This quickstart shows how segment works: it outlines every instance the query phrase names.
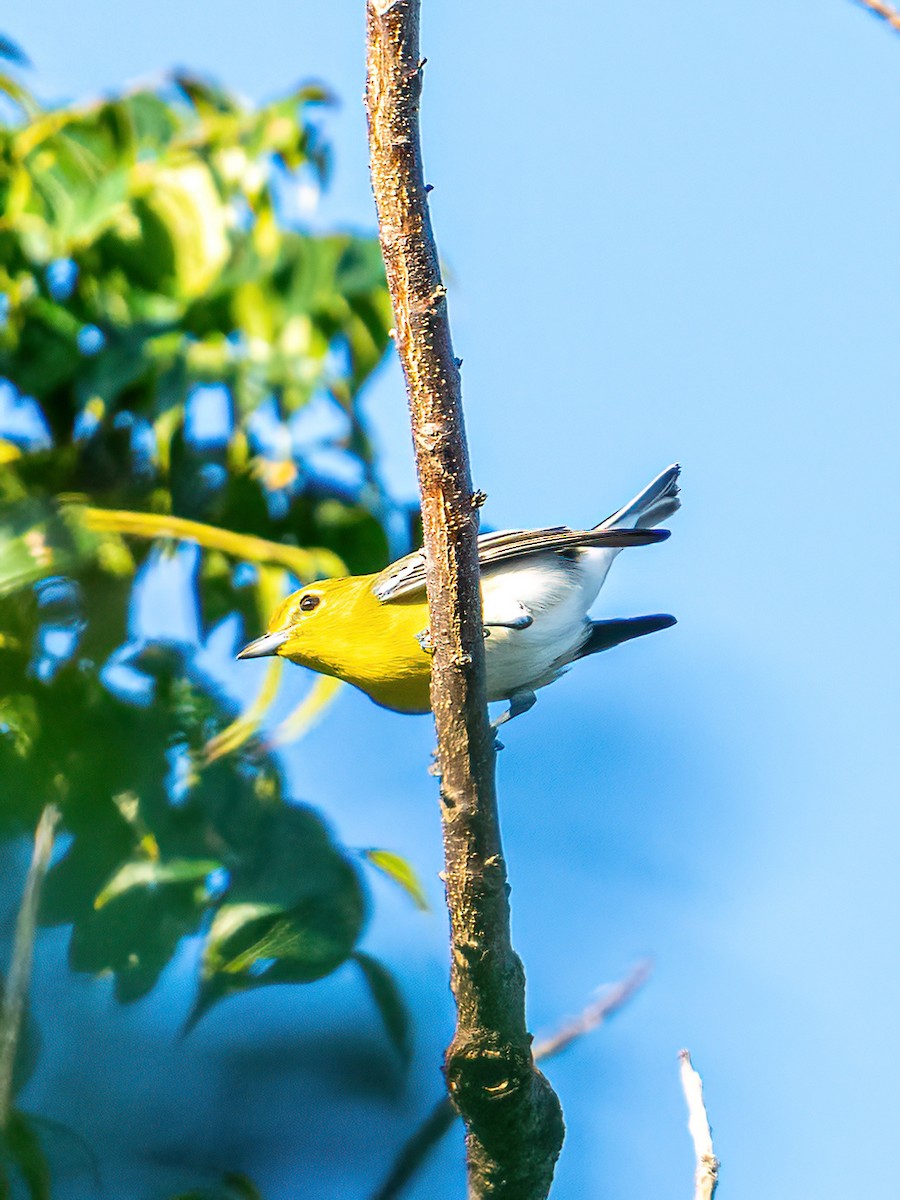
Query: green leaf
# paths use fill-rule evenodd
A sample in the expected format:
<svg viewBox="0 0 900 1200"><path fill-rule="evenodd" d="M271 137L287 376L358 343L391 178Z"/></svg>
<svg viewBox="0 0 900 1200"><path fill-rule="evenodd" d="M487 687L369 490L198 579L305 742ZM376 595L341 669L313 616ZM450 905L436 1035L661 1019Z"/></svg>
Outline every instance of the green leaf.
<svg viewBox="0 0 900 1200"><path fill-rule="evenodd" d="M235 735L236 706L205 677L196 642L146 641L133 586L138 572L162 556L132 523L127 534L92 532L85 514L106 510L184 517L295 547L297 572L331 572L379 569L387 558L389 513L359 405L361 385L384 354L392 321L377 238L284 229L271 168L312 170L323 185L329 155L308 107L327 98L320 88L300 89L252 109L215 84L181 72L178 93L169 84L21 115L7 131L1 174L0 287L6 301L0 331L0 374L19 391L15 404L36 404L48 434L37 447L16 438L0 445L0 839L28 832L49 795L61 804L67 844L43 888L42 921L71 926L70 959L73 969L114 976L118 996L129 1001L151 989L184 938L213 925L220 940L208 942L201 988L203 1002L260 984L317 979L353 954L368 911L361 872L312 809L285 803L279 765L263 747ZM270 615L277 572L242 572L233 557L198 550L196 574L166 593L175 613L197 610L198 641L241 613L251 636ZM293 441L287 419L317 395L331 395L345 415L329 446L353 459L361 478L360 501L344 481L327 478ZM225 403L221 441L202 436L197 384L219 384ZM206 867L221 862L227 906L249 906L227 936L213 921L222 900L204 887ZM272 402L284 444L261 446L254 416ZM15 70L0 62L0 87L26 104ZM227 754L210 763L205 748L230 727ZM65 613L49 592L69 596ZM35 588L52 575L60 587Z"/></svg>
<svg viewBox="0 0 900 1200"><path fill-rule="evenodd" d="M221 867L221 862L211 859L175 859L165 862L146 860L130 862L121 866L97 896L93 906L98 910L134 887L157 887L169 884L202 883L211 872Z"/></svg>
<svg viewBox="0 0 900 1200"><path fill-rule="evenodd" d="M224 89L212 81L187 70L177 68L172 73L172 80L185 94L200 114L204 116L228 114L236 114L241 109L236 99Z"/></svg>
<svg viewBox="0 0 900 1200"><path fill-rule="evenodd" d="M229 615L237 611L243 618L245 634L248 640L264 630L256 601L255 576L251 570L245 570L242 576L236 575L235 562L223 553L216 551L209 551L203 554L198 579L198 588L202 614L203 629L209 630ZM270 609L262 619L267 619L270 614Z"/></svg>
<svg viewBox="0 0 900 1200"><path fill-rule="evenodd" d="M350 507L331 499L325 499L316 506L314 517L315 541L332 546L354 573L366 573L377 569L388 560L388 545L384 528L373 514L361 506Z"/></svg>
<svg viewBox="0 0 900 1200"><path fill-rule="evenodd" d="M92 557L98 547L98 540L83 528L77 506L69 504L60 510L45 501L27 500L0 510L0 597L31 585L44 577L73 571Z"/></svg>
<svg viewBox="0 0 900 1200"><path fill-rule="evenodd" d="M12 754L21 759L27 756L31 750L39 730L39 718L34 698L27 695L16 694L7 696L0 696L0 749L8 749Z"/></svg>
<svg viewBox="0 0 900 1200"><path fill-rule="evenodd" d="M50 1169L40 1141L28 1117L20 1111L12 1110L5 1131L0 1134L0 1196L19 1195L19 1186L24 1186L25 1194L32 1200L50 1200L51 1192Z"/></svg>
<svg viewBox="0 0 900 1200"><path fill-rule="evenodd" d="M195 1019L217 1001L232 993L267 984L313 982L332 972L348 958L362 929L364 912L358 897L345 897L342 904L337 896L337 904L310 901L285 911L270 905L226 905L218 913L208 935L204 953L203 972Z"/></svg>
<svg viewBox="0 0 900 1200"><path fill-rule="evenodd" d="M163 888L134 887L106 903L102 908L82 917L75 927L70 947L70 963L73 969L94 974L116 973L116 997L125 1004L139 999L151 989L174 954L181 939L198 931L204 914L205 898L197 896L193 884L170 884Z"/></svg>
<svg viewBox="0 0 900 1200"><path fill-rule="evenodd" d="M258 831L250 860L235 868L227 902L218 910L205 940L199 994L188 1022L188 1029L217 1002L234 993L273 983L310 983L332 972L350 956L364 927L367 904L357 871L332 843L320 819L310 810L284 807L279 818Z"/></svg>
<svg viewBox="0 0 900 1200"><path fill-rule="evenodd" d="M153 175L147 193L140 202L143 223L155 222L160 237L165 236L171 249L171 284L182 297L201 296L217 277L229 256L228 221L226 209L211 173L201 160L174 166L164 166Z"/></svg>
<svg viewBox="0 0 900 1200"><path fill-rule="evenodd" d="M225 1172L216 1184L199 1188L173 1198L173 1200L262 1200L262 1195L250 1179L244 1174L233 1172Z"/></svg>
<svg viewBox="0 0 900 1200"><path fill-rule="evenodd" d="M240 857L232 864L233 882L228 898L235 903L273 905L279 910L310 902L326 904L362 894L357 869L335 843L322 816L308 805L280 804L222 813L218 827L230 845L240 847Z"/></svg>
<svg viewBox="0 0 900 1200"><path fill-rule="evenodd" d="M423 888L411 864L399 854L383 849L366 849L361 852L369 863L403 889L421 911L429 911L429 905Z"/></svg>
<svg viewBox="0 0 900 1200"><path fill-rule="evenodd" d="M412 1053L411 1023L408 1011L396 981L386 967L376 959L362 951L355 951L353 958L360 968L382 1019L387 1034L401 1061L404 1068L408 1067Z"/></svg>
<svg viewBox="0 0 900 1200"><path fill-rule="evenodd" d="M167 146L177 132L181 123L180 116L164 98L151 90L145 89L132 92L122 98L123 105L128 114L134 133L135 140L140 148L153 147L157 153Z"/></svg>
<svg viewBox="0 0 900 1200"><path fill-rule="evenodd" d="M39 107L31 93L27 88L8 74L0 72L0 91L8 97L26 113L31 114L36 113Z"/></svg>

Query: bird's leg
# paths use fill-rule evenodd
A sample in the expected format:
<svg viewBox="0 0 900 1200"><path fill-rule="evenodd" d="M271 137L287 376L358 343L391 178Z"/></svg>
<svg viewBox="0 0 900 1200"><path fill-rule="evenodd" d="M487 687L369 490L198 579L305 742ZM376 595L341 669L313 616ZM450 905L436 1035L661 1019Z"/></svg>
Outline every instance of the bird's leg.
<svg viewBox="0 0 900 1200"><path fill-rule="evenodd" d="M522 689L509 696L509 707L491 722L490 727L494 735L494 748L498 751L504 749L504 745L497 736L497 731L499 727L516 717L522 715L533 707L537 699L535 692L530 689ZM440 769L438 759L438 752L436 748L432 753L432 761L428 773L433 776L440 777Z"/></svg>
<svg viewBox="0 0 900 1200"><path fill-rule="evenodd" d="M492 599L490 610L490 619L486 624L490 626L520 630L530 627L534 621L534 617L530 610L519 601L508 601L504 604Z"/></svg>
<svg viewBox="0 0 900 1200"><path fill-rule="evenodd" d="M536 702L537 698L534 691L526 688L515 692L509 697L509 708L503 712L490 723L495 736L495 748L500 749L504 748L496 736L498 728L514 718L523 714L531 709Z"/></svg>
<svg viewBox="0 0 900 1200"><path fill-rule="evenodd" d="M533 690L525 688L514 692L509 698L509 708L492 721L492 728L496 729L500 726L530 710L536 702L537 698Z"/></svg>

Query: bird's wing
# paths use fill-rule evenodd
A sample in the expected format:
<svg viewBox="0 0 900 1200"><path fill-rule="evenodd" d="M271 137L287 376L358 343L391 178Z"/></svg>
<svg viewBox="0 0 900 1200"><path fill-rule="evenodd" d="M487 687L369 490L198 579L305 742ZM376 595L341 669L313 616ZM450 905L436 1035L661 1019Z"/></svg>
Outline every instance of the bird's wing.
<svg viewBox="0 0 900 1200"><path fill-rule="evenodd" d="M646 529L615 529L598 527L587 531L572 530L564 526L533 530L511 530L481 535L478 540L480 569L483 573L502 563L539 554L555 553L561 555L589 547L602 546L617 548L649 544L664 540L669 534L668 530ZM381 602L390 602L407 598L425 592L425 550L418 550L392 564L377 576L373 584L373 592Z"/></svg>

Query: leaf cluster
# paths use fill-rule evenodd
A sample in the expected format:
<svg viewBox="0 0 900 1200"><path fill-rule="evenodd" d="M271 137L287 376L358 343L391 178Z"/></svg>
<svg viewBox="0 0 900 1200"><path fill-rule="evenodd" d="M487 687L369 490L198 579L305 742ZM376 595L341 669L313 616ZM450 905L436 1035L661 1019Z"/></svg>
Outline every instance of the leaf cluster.
<svg viewBox="0 0 900 1200"><path fill-rule="evenodd" d="M158 88L141 88L90 103L43 111L0 129L0 291L4 295L0 340L0 375L15 384L16 399L37 398L40 430L17 469L28 492L86 494L109 507L174 514L301 544L336 543L349 559L371 563L384 549L373 522L344 487L340 494L341 517L335 513L334 488L297 454L291 419L315 398L333 405L340 449L352 457L356 480L373 482L372 451L356 406L360 390L382 358L388 340L389 304L376 240L347 233L314 234L284 221L293 199L323 186L329 157L313 114L328 100L319 87L302 88L255 110L205 80L179 73ZM9 465L17 450L8 440L2 456Z"/></svg>
<svg viewBox="0 0 900 1200"><path fill-rule="evenodd" d="M312 982L355 955L369 908L359 856L338 845L318 812L287 795L278 762L256 737L260 713L236 725L237 709L198 665L197 653L221 623L241 614L245 636L255 636L286 587L317 574L374 568L386 560L388 510L359 406L360 393L389 345L390 306L375 238L303 229L291 207L326 183L330 156L316 114L329 100L319 87L302 87L257 109L188 72L92 102L45 110L10 71L0 87L17 112L0 133L0 838L29 833L45 803L60 805L65 845L46 882L42 920L71 927L70 962L75 970L113 977L119 1000L134 1001L149 992L186 937L203 936L200 976L191 1022L223 997L266 983ZM133 618L135 587L160 567L159 538L188 537L197 544L188 603L196 606L197 644L148 638ZM406 1035L399 999L383 966L357 959L398 1046ZM330 433L309 439L302 423L311 411L327 411Z"/></svg>

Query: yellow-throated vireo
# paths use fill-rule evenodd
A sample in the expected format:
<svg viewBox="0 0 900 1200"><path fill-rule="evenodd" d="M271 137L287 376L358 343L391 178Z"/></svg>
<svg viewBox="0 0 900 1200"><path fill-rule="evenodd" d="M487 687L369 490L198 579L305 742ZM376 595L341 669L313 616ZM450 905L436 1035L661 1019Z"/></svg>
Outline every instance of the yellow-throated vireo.
<svg viewBox="0 0 900 1200"><path fill-rule="evenodd" d="M488 701L509 700L509 707L495 725L528 710L535 702L535 691L557 679L573 661L674 624L675 618L666 614L593 621L587 615L620 548L665 540L669 532L653 528L679 509L678 464L663 472L625 506L591 530L575 531L562 527L489 533L479 537L479 547ZM293 593L276 609L265 635L245 646L238 659L276 655L355 685L380 705L406 714L430 711L431 654L423 550L396 561L380 573L314 582Z"/></svg>

